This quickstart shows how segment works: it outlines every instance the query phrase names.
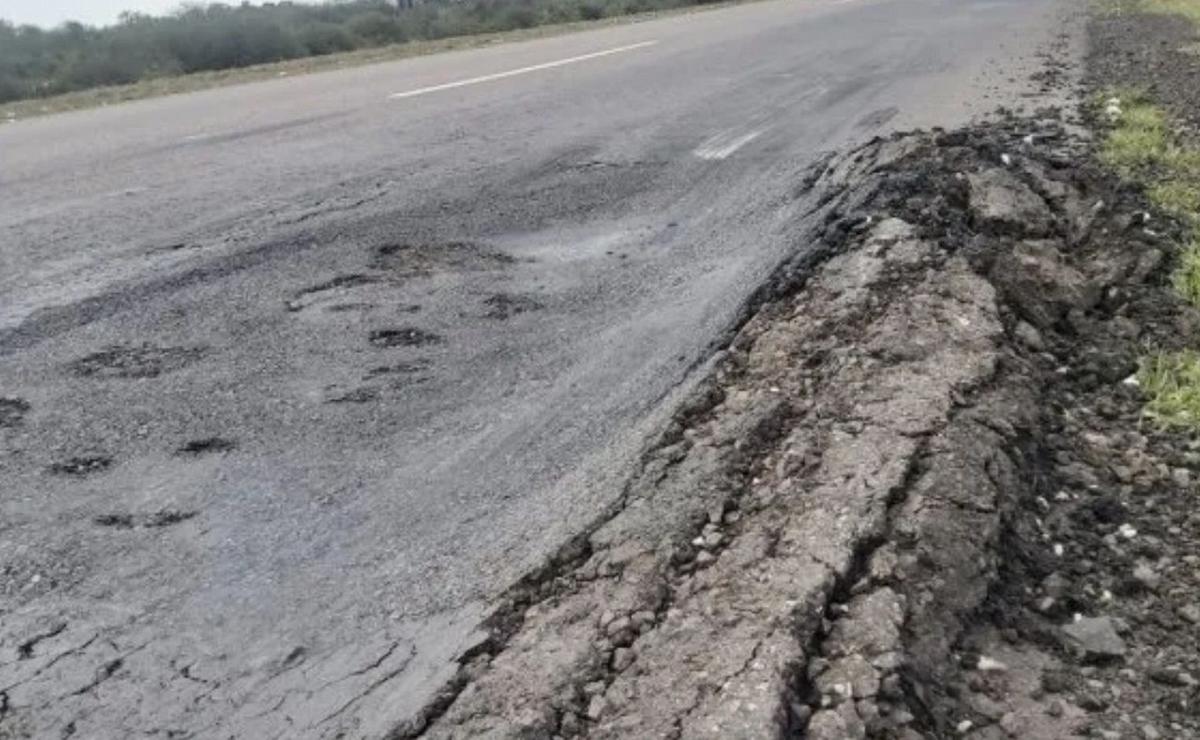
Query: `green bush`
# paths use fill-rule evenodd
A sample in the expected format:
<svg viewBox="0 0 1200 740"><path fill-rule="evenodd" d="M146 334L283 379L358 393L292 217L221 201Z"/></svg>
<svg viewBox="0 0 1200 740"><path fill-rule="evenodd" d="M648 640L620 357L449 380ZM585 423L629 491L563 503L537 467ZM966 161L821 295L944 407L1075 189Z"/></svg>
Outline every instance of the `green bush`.
<svg viewBox="0 0 1200 740"><path fill-rule="evenodd" d="M355 41L351 33L341 26L330 22L313 22L300 29L298 35L298 41L309 55L316 56L355 49Z"/></svg>
<svg viewBox="0 0 1200 740"><path fill-rule="evenodd" d="M346 23L346 27L350 34L369 45L381 45L402 42L408 39L403 28L397 21L395 15L377 11L372 11L353 17Z"/></svg>

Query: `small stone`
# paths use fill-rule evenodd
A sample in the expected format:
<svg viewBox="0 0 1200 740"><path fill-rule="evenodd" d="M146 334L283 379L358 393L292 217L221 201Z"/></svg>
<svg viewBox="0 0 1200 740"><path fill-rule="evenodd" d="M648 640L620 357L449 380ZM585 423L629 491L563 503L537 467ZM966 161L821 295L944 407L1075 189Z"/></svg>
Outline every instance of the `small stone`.
<svg viewBox="0 0 1200 740"><path fill-rule="evenodd" d="M960 734L965 734L971 730L974 725L972 721L968 719L964 719L956 725L956 731Z"/></svg>
<svg viewBox="0 0 1200 740"><path fill-rule="evenodd" d="M656 617L654 612L649 610L641 610L631 614L631 619L634 625L640 629L648 625L652 625L655 621Z"/></svg>
<svg viewBox="0 0 1200 740"><path fill-rule="evenodd" d="M812 708L806 704L796 702L791 703L791 710L794 720L795 726L800 727L807 725L813 713Z"/></svg>
<svg viewBox="0 0 1200 740"><path fill-rule="evenodd" d="M1062 702L1058 700L1052 700L1045 709L1047 715L1055 718L1062 717L1065 711Z"/></svg>
<svg viewBox="0 0 1200 740"><path fill-rule="evenodd" d="M1161 734L1154 725L1148 723L1142 725L1141 728L1142 737L1146 740L1159 740L1162 736Z"/></svg>
<svg viewBox="0 0 1200 740"><path fill-rule="evenodd" d="M611 637L621 632L629 629L631 625L631 621L629 617L623 616L610 621L605 628L605 633Z"/></svg>
<svg viewBox="0 0 1200 740"><path fill-rule="evenodd" d="M815 713L810 721L805 733L808 740L846 740L850 738L864 738L866 733L865 727L856 714L853 703L847 702L836 709L824 709Z"/></svg>
<svg viewBox="0 0 1200 740"><path fill-rule="evenodd" d="M823 693L837 694L844 698L852 696L857 699L870 698L878 694L880 686L879 674L861 655L853 654L834 662L816 681L817 689Z"/></svg>
<svg viewBox="0 0 1200 740"><path fill-rule="evenodd" d="M1012 712L1008 712L1001 717L998 724L1005 733L1012 737L1021 737L1024 733L1027 727L1027 723L1024 718Z"/></svg>
<svg viewBox="0 0 1200 740"><path fill-rule="evenodd" d="M1200 607L1193 604L1189 604L1179 608L1178 611L1179 616L1186 621L1192 624L1200 624Z"/></svg>
<svg viewBox="0 0 1200 740"><path fill-rule="evenodd" d="M1182 488L1189 488L1191 484L1190 475L1190 471L1186 468L1178 467L1180 468L1174 468L1171 472L1171 478L1176 485Z"/></svg>
<svg viewBox="0 0 1200 740"><path fill-rule="evenodd" d="M1087 659L1101 660L1119 658L1125 654L1126 646L1117 631L1112 619L1108 617L1094 617L1090 618L1081 618L1062 627L1062 632L1068 647L1080 653Z"/></svg>
<svg viewBox="0 0 1200 740"><path fill-rule="evenodd" d="M1014 331L1014 335L1022 344L1031 349L1037 351L1041 351L1045 349L1045 342L1041 333L1031 324L1023 320L1018 322Z"/></svg>
<svg viewBox="0 0 1200 740"><path fill-rule="evenodd" d="M1098 693L1092 692L1083 692L1076 699L1076 704L1087 711L1098 712L1105 710L1109 705L1108 700Z"/></svg>
<svg viewBox="0 0 1200 740"><path fill-rule="evenodd" d="M1161 582L1161 576L1148 564L1143 562L1138 564L1134 569L1132 575L1133 579L1144 588L1150 591L1157 590Z"/></svg>
<svg viewBox="0 0 1200 740"><path fill-rule="evenodd" d="M1064 671L1058 670L1046 670L1041 677L1041 688L1046 692L1051 694L1065 692L1069 687L1069 683L1067 675Z"/></svg>
<svg viewBox="0 0 1200 740"><path fill-rule="evenodd" d="M1166 685L1178 687L1185 687L1193 685L1196 683L1195 679L1188 673L1177 668L1165 667L1156 667L1151 669L1146 673L1150 678L1156 682Z"/></svg>
<svg viewBox="0 0 1200 740"><path fill-rule="evenodd" d="M572 737L578 734L581 729L579 716L572 712L566 712L563 716L560 725L560 732L565 737Z"/></svg>
<svg viewBox="0 0 1200 740"><path fill-rule="evenodd" d="M606 684L602 681L593 681L595 682L590 682L584 685L583 691L586 696L595 696L603 693L606 688Z"/></svg>
<svg viewBox="0 0 1200 740"><path fill-rule="evenodd" d="M595 695L590 701L587 708L587 715L590 720L597 721L603 714L608 704L602 695Z"/></svg>
<svg viewBox="0 0 1200 740"><path fill-rule="evenodd" d="M983 655L979 657L977 667L978 671L989 672L1003 672L1008 670L1008 666L1002 662L988 656Z"/></svg>
<svg viewBox="0 0 1200 740"><path fill-rule="evenodd" d="M705 550L698 553L695 559L696 564L702 566L707 565L715 561L716 557L711 553Z"/></svg>
<svg viewBox="0 0 1200 740"><path fill-rule="evenodd" d="M633 663L635 657L635 653L632 649L625 647L615 649L612 660L612 666L613 670L618 672L623 671Z"/></svg>
<svg viewBox="0 0 1200 740"><path fill-rule="evenodd" d="M900 676L894 673L887 676L881 681L879 691L880 695L893 701L904 697Z"/></svg>
<svg viewBox="0 0 1200 740"><path fill-rule="evenodd" d="M984 694L976 694L970 698L970 706L975 712L993 722L997 721L1005 714L1006 709L1003 705Z"/></svg>

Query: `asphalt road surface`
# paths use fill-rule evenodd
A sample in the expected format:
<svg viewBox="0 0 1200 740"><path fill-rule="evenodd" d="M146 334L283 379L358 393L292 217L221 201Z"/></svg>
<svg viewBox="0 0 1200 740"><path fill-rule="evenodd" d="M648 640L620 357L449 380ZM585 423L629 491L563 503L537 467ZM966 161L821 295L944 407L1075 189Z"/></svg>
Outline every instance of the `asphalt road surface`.
<svg viewBox="0 0 1200 740"><path fill-rule="evenodd" d="M1061 31L1061 0L776 0L538 40L147 101L0 125L0 737L379 737L412 715L448 680L496 596L615 501L639 449L769 270L796 250L800 174L817 153L898 127L954 123L1022 97L1039 51Z"/></svg>

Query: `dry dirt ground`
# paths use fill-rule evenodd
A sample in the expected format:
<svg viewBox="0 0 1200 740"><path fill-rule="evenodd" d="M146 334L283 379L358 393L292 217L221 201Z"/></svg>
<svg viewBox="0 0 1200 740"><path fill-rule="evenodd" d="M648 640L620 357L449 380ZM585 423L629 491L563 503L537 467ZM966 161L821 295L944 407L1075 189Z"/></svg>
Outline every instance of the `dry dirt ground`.
<svg viewBox="0 0 1200 740"><path fill-rule="evenodd" d="M406 737L575 737L1044 738L1188 738L1200 736L1200 528L1195 480L1200 474L1200 445L1189 435L1159 430L1144 419L1135 369L1145 351L1198 346L1200 317L1167 286L1180 227L1148 207L1142 194L1094 165L1095 143L1053 109L969 128L893 136L822 163L801 186L816 194L819 250L781 269L761 297L761 305L722 354L711 377L646 454L619 507L517 590L492 622L492 640L464 660L458 679ZM1113 62L1113 34L1094 23L1092 70ZM1196 85L1194 68L1169 83Z"/></svg>

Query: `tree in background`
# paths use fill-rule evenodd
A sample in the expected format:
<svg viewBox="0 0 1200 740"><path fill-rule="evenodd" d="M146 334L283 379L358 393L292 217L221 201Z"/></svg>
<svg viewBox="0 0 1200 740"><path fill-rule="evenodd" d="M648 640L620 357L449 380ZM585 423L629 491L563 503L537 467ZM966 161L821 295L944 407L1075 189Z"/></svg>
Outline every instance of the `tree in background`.
<svg viewBox="0 0 1200 740"><path fill-rule="evenodd" d="M217 70L417 40L500 31L707 2L712 0L351 0L321 4L282 1L260 5L190 4L170 15L159 17L131 12L122 14L117 24L99 29L69 21L50 31L29 25L18 26L0 19L0 103L198 71Z"/></svg>

